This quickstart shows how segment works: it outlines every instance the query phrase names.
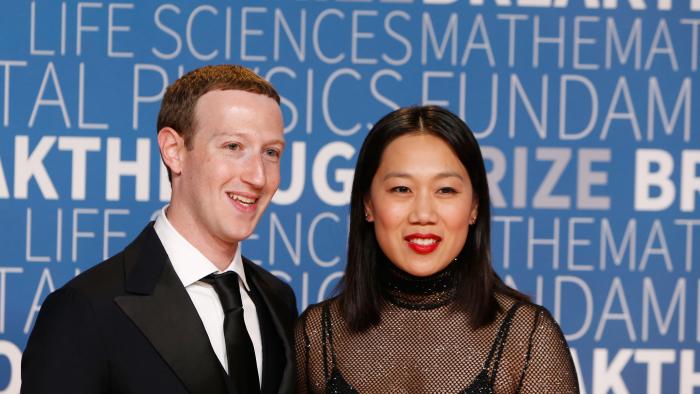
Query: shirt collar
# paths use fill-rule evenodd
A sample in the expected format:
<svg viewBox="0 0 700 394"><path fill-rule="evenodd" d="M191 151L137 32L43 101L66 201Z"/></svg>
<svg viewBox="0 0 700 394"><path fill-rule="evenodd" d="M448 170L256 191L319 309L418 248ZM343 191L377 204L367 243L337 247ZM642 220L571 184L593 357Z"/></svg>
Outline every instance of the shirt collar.
<svg viewBox="0 0 700 394"><path fill-rule="evenodd" d="M177 275L185 288L210 274L231 271L235 272L239 277L247 291L250 291L244 269L241 252L241 243L239 243L234 256L228 267L224 271L219 271L217 267L187 240L174 228L167 218L166 213L167 206L162 208L155 221L154 228L166 252Z"/></svg>

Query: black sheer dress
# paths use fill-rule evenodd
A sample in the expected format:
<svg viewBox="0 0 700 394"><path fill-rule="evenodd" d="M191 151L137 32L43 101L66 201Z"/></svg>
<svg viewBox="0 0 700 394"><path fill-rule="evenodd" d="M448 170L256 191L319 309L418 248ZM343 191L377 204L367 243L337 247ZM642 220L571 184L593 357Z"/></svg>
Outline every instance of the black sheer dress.
<svg viewBox="0 0 700 394"><path fill-rule="evenodd" d="M578 393L577 378L567 344L558 325L544 308L533 304L520 302L502 295L496 295L502 310L495 321L489 325L478 329L471 328L466 315L451 308L455 287L453 267L426 278L413 277L391 266L383 268L381 273L385 296L380 324L364 332L354 333L348 330L341 316L337 297L311 307L302 314L296 328L297 372L297 392L302 393L546 393Z"/></svg>

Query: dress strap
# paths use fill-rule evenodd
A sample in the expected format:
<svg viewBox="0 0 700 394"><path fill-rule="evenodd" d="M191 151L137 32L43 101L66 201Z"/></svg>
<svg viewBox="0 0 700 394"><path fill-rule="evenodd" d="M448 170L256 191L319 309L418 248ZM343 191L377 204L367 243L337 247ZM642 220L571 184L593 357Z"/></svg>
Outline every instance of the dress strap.
<svg viewBox="0 0 700 394"><path fill-rule="evenodd" d="M518 308L524 304L521 302L517 302L508 310L500 326L482 370L482 373L486 373L488 376L488 370L492 365L492 370L489 377L489 382L492 387L495 382L500 362L508 333L511 326L512 320Z"/></svg>
<svg viewBox="0 0 700 394"><path fill-rule="evenodd" d="M303 331L304 349L306 349L304 356L304 361L305 365L304 368L306 384L306 388L310 387L310 379L309 375L310 367L310 352L311 344L307 329L308 325L307 324L307 313L301 315Z"/></svg>
<svg viewBox="0 0 700 394"><path fill-rule="evenodd" d="M327 382L329 380L332 370L336 368L337 362L333 341L331 315L329 303L326 303L322 308L322 317L321 321L322 325L322 343L323 361L324 375Z"/></svg>
<svg viewBox="0 0 700 394"><path fill-rule="evenodd" d="M535 317L528 341L528 348L525 361L525 364L521 373L516 393L520 393L523 386L524 381L532 356L532 352L533 340L535 332L540 323L541 318L543 314L543 309L539 309L536 314Z"/></svg>

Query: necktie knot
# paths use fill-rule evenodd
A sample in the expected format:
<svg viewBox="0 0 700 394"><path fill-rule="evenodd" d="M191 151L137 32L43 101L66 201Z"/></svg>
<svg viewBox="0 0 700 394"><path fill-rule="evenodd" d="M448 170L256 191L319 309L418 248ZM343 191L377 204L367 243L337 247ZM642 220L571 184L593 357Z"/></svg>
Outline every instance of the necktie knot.
<svg viewBox="0 0 700 394"><path fill-rule="evenodd" d="M212 285L218 296L222 305L222 309L226 312L241 308L242 304L238 280L238 276L234 271L229 271L221 274L211 274L202 279L202 281L211 285Z"/></svg>

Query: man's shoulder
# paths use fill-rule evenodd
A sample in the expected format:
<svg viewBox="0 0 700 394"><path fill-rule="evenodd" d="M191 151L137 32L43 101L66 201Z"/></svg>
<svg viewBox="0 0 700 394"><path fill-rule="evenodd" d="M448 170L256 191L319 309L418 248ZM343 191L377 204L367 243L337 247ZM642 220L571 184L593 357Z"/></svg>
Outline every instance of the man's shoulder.
<svg viewBox="0 0 700 394"><path fill-rule="evenodd" d="M254 262L244 256L242 259L245 269L246 275L254 275L259 282L261 280L272 286L283 288L287 290L291 291L291 287L285 282Z"/></svg>
<svg viewBox="0 0 700 394"><path fill-rule="evenodd" d="M91 298L94 297L105 296L112 297L124 292L125 283L129 268L129 260L133 260L140 254L144 248L152 247L152 241L143 235L149 232L153 232L152 225L147 225L145 229L121 251L105 260L84 271L66 283L63 288L68 289Z"/></svg>
<svg viewBox="0 0 700 394"><path fill-rule="evenodd" d="M70 289L86 296L93 295L98 295L114 289L117 286L123 283L124 273L123 263L124 259L124 250L115 255L82 272L65 284L62 288Z"/></svg>
<svg viewBox="0 0 700 394"><path fill-rule="evenodd" d="M243 262L246 274L248 280L252 280L259 289L261 291L265 293L269 296L276 296L284 303L285 303L290 310L294 309L294 314L296 317L296 298L291 286L265 269L243 256Z"/></svg>

